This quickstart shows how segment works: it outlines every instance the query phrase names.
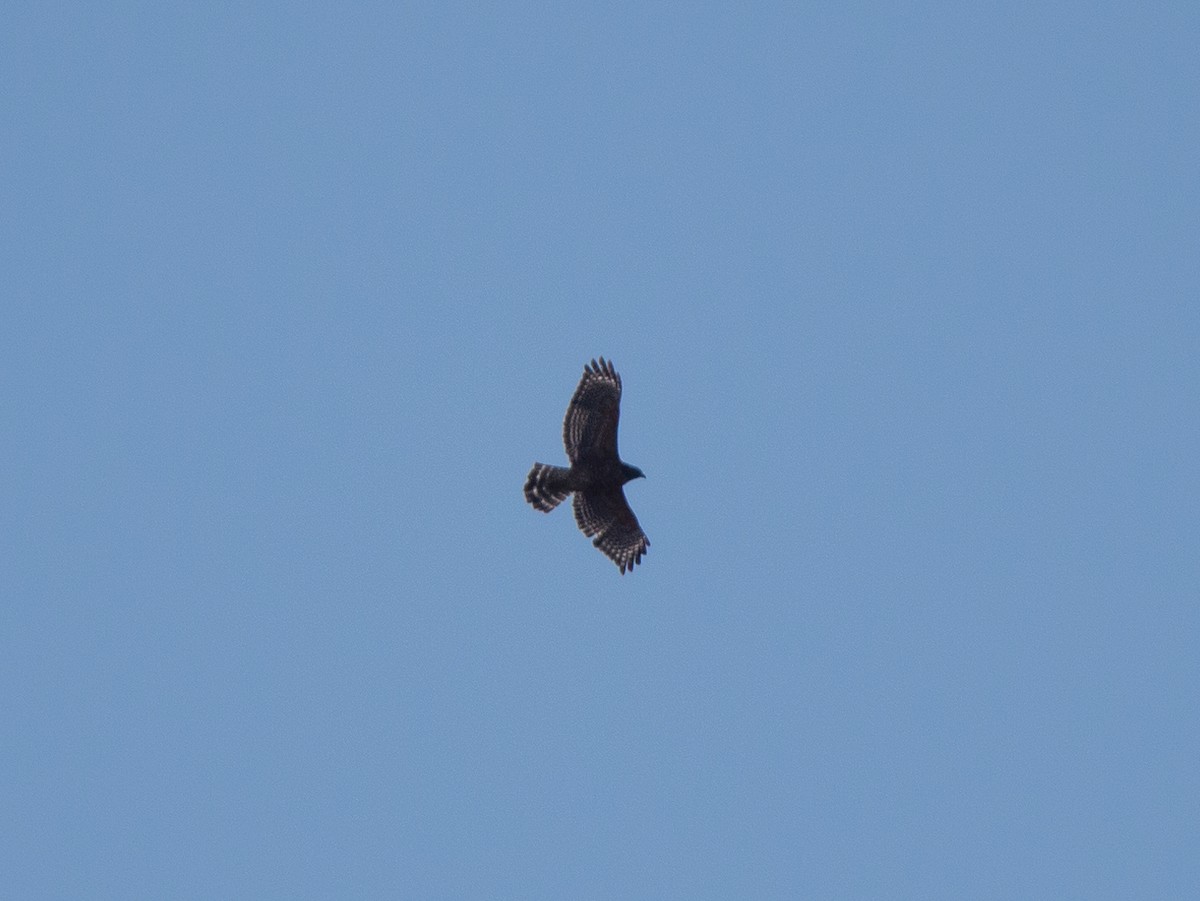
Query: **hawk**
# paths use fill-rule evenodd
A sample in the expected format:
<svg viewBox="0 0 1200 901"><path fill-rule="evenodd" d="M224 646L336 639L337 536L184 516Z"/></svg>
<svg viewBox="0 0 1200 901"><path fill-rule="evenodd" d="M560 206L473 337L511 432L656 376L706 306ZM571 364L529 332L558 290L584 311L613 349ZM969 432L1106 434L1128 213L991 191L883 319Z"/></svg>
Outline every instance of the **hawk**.
<svg viewBox="0 0 1200 901"><path fill-rule="evenodd" d="M583 375L566 411L563 428L563 441L570 464L569 468L535 462L523 487L526 499L537 510L549 512L573 493L575 519L581 531L588 537L594 537L593 544L616 563L622 574L633 568L647 551L649 543L624 495L622 485L636 478L644 478L642 471L621 461L617 450L617 435L622 382L612 365L602 357L585 366Z"/></svg>

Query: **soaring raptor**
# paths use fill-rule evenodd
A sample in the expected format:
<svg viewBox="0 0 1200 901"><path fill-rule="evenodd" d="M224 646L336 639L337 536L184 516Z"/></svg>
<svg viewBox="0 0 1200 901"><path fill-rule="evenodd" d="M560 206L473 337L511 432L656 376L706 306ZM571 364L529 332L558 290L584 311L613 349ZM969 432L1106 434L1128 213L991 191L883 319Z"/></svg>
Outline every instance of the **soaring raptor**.
<svg viewBox="0 0 1200 901"><path fill-rule="evenodd" d="M564 446L571 465L567 468L539 463L534 464L523 487L527 501L539 511L549 512L574 492L574 517L585 536L594 537L593 544L616 563L622 574L633 568L647 551L649 543L624 495L622 484L645 475L640 470L620 461L617 447L617 435L622 382L612 365L602 357L585 366L583 375L566 411L563 429Z"/></svg>

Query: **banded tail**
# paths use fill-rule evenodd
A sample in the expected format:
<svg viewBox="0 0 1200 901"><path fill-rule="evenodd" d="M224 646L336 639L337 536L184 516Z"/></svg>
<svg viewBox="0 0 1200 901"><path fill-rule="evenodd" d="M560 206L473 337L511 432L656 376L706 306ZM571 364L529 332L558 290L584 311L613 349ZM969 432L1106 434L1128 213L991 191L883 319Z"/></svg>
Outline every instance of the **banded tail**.
<svg viewBox="0 0 1200 901"><path fill-rule="evenodd" d="M568 478L569 472L567 468L539 463L535 463L530 471L524 486L525 497L533 507L543 512L549 512L569 496L571 490L568 486Z"/></svg>

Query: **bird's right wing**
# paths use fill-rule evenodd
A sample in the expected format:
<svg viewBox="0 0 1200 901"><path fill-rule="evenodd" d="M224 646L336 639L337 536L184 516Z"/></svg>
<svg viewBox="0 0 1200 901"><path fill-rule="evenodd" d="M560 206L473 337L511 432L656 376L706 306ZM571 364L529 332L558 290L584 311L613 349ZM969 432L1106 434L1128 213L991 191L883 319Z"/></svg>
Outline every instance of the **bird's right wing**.
<svg viewBox="0 0 1200 901"><path fill-rule="evenodd" d="M564 447L572 464L582 460L617 459L617 434L621 393L621 379L610 363L601 358L587 365L566 412L563 430Z"/></svg>

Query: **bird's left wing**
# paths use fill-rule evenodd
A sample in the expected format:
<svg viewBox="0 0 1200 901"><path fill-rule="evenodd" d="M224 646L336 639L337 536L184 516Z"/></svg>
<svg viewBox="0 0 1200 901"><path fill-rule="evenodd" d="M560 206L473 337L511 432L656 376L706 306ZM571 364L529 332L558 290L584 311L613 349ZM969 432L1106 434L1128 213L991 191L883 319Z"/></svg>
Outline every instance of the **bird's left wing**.
<svg viewBox="0 0 1200 901"><path fill-rule="evenodd" d="M608 491L597 491L593 490L576 492L574 499L575 518L580 529L589 537L594 537L593 545L615 562L623 574L634 567L646 552L650 543L628 503L621 487Z"/></svg>

